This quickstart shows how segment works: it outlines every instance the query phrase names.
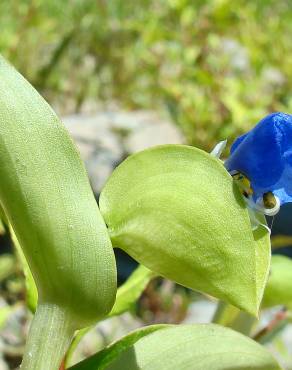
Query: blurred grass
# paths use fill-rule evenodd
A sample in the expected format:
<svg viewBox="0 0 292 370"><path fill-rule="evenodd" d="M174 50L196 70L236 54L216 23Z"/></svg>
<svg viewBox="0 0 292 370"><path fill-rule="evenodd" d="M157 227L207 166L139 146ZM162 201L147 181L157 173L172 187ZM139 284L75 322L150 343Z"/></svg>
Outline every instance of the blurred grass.
<svg viewBox="0 0 292 370"><path fill-rule="evenodd" d="M46 97L51 103L60 105L64 112L79 111L87 100L114 101L128 109L146 108L166 111L182 129L188 142L208 150L217 142L227 137L232 139L252 126L267 113L273 111L292 111L291 85L292 81L292 10L290 0L240 0L236 2L229 0L107 0L73 0L66 2L55 0L0 0L0 50Z"/></svg>

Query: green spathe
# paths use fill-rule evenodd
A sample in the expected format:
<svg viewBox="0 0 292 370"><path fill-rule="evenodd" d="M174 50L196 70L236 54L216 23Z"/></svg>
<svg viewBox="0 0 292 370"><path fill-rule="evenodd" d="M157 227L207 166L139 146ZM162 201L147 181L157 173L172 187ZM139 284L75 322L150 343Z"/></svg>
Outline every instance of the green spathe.
<svg viewBox="0 0 292 370"><path fill-rule="evenodd" d="M106 184L101 194L100 201L101 212L108 226L113 245L124 250L134 258L155 272L193 289L204 292L224 300L256 316L257 314L267 277L270 260L270 252L269 233L262 227L252 234L248 212L242 197L232 179L221 162L207 153L192 147L180 145L166 145L152 148L131 156L116 169Z"/></svg>

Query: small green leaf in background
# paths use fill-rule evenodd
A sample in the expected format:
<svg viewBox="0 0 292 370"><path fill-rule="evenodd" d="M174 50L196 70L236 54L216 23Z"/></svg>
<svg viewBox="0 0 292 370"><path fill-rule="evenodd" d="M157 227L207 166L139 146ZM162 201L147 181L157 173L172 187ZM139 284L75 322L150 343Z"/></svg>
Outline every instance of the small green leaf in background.
<svg viewBox="0 0 292 370"><path fill-rule="evenodd" d="M112 310L109 315L110 317L118 315L131 310L138 299L149 282L155 275L152 271L140 264L136 269L130 276L124 284L118 288L117 293L116 300Z"/></svg>
<svg viewBox="0 0 292 370"><path fill-rule="evenodd" d="M270 353L263 347L246 336L227 328L212 324L165 326L153 332L154 326L138 330L123 338L97 354L72 367L71 370L119 370L123 369L132 370L202 370L210 369L215 370L237 369L277 370L281 369Z"/></svg>
<svg viewBox="0 0 292 370"><path fill-rule="evenodd" d="M277 305L284 305L288 307L286 308L292 309L292 261L290 258L280 255L273 255L271 261L271 269L270 274L267 285L265 291L263 301L262 308L271 307Z"/></svg>
<svg viewBox="0 0 292 370"><path fill-rule="evenodd" d="M155 275L153 272L142 265L139 265L130 276L125 283L118 288L117 293L116 300L112 310L104 319L111 317L120 315L127 311L131 311L139 297L140 297L142 293L151 279L155 277ZM72 356L81 340L93 327L88 327L77 332L66 355L66 365L70 364Z"/></svg>
<svg viewBox="0 0 292 370"><path fill-rule="evenodd" d="M2 254L0 257L0 282L8 277L16 271L16 262L14 256L10 254ZM0 204L0 235L2 235L6 233L5 222L6 219Z"/></svg>
<svg viewBox="0 0 292 370"><path fill-rule="evenodd" d="M3 220L2 222L3 228L6 232L5 224L9 228L10 236L16 251L16 254L19 260L23 270L25 276L26 294L26 302L29 309L34 313L36 309L38 298L38 294L35 282L21 247L18 241L14 231L12 227L9 223L5 215L3 210L0 204L0 230L1 228L1 219ZM15 269L16 263L15 258L9 255L4 258L8 258L13 259L13 265ZM4 274L2 266L0 261L0 282L2 274ZM11 261L10 264L11 266Z"/></svg>
<svg viewBox="0 0 292 370"><path fill-rule="evenodd" d="M100 209L107 224L113 245L120 248L156 273L196 290L204 292L226 301L254 315L258 312L268 274L270 258L270 245L268 232L261 226L253 235L245 204L239 191L221 162L207 153L195 148L181 145L167 145L149 149L131 156L122 163L112 174L101 193L100 202Z"/></svg>
<svg viewBox="0 0 292 370"><path fill-rule="evenodd" d="M251 332L257 321L254 317L247 313L229 304L222 301L219 301L213 318L212 323L231 328L247 336L250 336Z"/></svg>
<svg viewBox="0 0 292 370"><path fill-rule="evenodd" d="M32 274L29 267L22 249L20 246L16 236L10 224L9 228L12 241L15 248L21 264L22 266L25 278L26 294L26 302L29 309L34 313L36 309L38 301L38 294L36 285Z"/></svg>

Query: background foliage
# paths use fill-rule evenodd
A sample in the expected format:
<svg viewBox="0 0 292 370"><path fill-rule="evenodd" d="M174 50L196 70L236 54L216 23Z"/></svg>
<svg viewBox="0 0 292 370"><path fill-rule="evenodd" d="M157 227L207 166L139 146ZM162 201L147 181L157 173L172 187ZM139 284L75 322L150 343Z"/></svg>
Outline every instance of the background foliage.
<svg viewBox="0 0 292 370"><path fill-rule="evenodd" d="M292 108L291 83L292 45L292 11L287 0L246 1L216 0L199 1L183 0L112 0L74 0L63 2L56 0L2 0L0 4L0 50L54 105L57 99L62 112L80 110L85 100L97 98L106 101L115 101L129 109L142 108L159 109L168 112L176 123L182 127L188 142L204 149L210 149L217 141L227 137L232 138L247 129L268 112L280 110L290 112Z"/></svg>

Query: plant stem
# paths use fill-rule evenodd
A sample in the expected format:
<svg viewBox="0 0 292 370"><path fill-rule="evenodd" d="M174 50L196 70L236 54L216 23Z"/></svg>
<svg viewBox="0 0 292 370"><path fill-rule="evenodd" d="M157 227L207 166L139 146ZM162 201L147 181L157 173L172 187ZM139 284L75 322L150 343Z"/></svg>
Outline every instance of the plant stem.
<svg viewBox="0 0 292 370"><path fill-rule="evenodd" d="M253 338L254 340L260 342L258 343L264 344L269 342L273 340L275 336L276 336L288 325L287 312L285 308L280 310L270 322L267 326L262 329L256 334L255 334Z"/></svg>
<svg viewBox="0 0 292 370"><path fill-rule="evenodd" d="M41 303L37 308L36 313L32 322L21 368L21 370L58 370L61 365L64 356L74 335L74 329L70 315L62 308L54 304L48 303Z"/></svg>
<svg viewBox="0 0 292 370"><path fill-rule="evenodd" d="M256 323L256 319L250 315L242 311L231 305L221 301L219 301L216 311L212 320L212 322L231 328L241 333L249 336L255 323Z"/></svg>

